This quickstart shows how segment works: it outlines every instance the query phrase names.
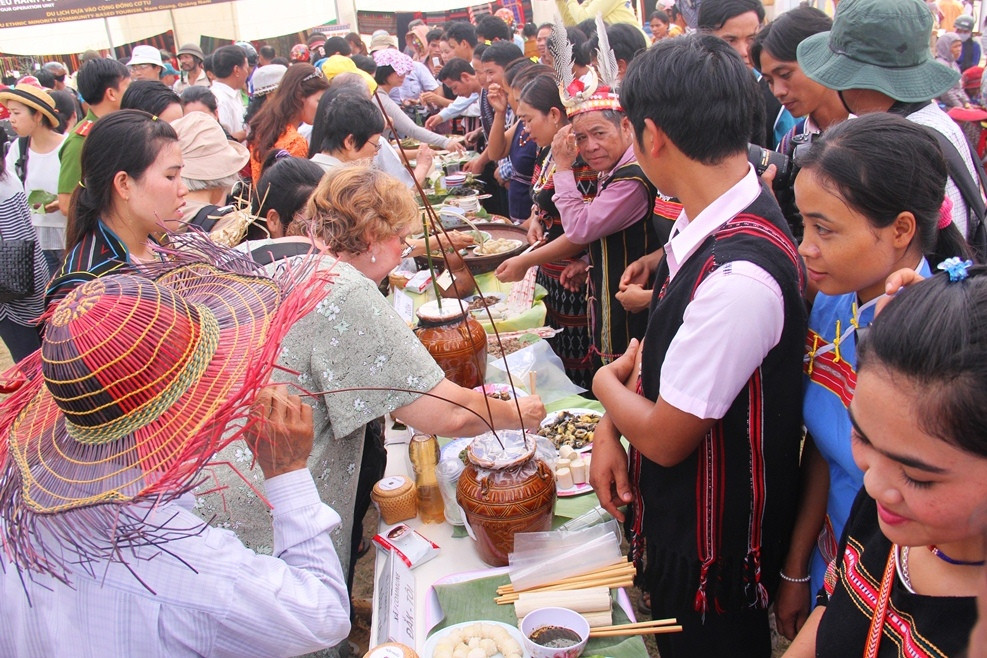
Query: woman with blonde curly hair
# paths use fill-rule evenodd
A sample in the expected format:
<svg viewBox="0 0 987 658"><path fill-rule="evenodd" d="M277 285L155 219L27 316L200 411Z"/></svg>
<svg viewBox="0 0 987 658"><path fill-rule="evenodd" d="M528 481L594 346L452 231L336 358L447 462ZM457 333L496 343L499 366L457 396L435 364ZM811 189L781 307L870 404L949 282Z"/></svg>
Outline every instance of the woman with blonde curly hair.
<svg viewBox="0 0 987 658"><path fill-rule="evenodd" d="M408 233L419 223L419 212L411 191L398 180L378 170L345 165L327 173L313 193L304 212L289 227L288 243L306 235L312 247L325 250L317 256L319 268L331 268L334 276L327 298L293 327L284 340L280 365L285 368L284 380L317 394L313 399L316 439L309 463L323 500L341 513L344 527L359 532L360 509L355 510L366 426L387 413L420 431L448 436L472 436L488 430L485 420L497 428L536 427L546 413L539 397L533 396L519 399L521 418L513 401L489 400L490 415L482 394L450 382L425 348L377 289L378 283L400 262ZM228 523L248 546L270 546L272 541L268 512L248 487L232 473L221 483L230 486L223 496L204 496L198 512ZM351 552L349 533L333 537L341 562L346 565ZM248 480L262 481L256 468L245 475ZM381 474L377 472L365 479L371 486ZM356 387L373 387L381 390L344 390Z"/></svg>

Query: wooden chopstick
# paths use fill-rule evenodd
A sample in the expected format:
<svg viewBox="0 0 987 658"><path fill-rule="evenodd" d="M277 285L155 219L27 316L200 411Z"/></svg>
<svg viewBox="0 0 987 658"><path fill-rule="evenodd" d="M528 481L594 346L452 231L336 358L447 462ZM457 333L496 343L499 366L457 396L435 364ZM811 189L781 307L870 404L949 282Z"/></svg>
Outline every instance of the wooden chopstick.
<svg viewBox="0 0 987 658"><path fill-rule="evenodd" d="M626 631L617 630L603 631L598 631L595 629L591 629L589 635L590 638L622 636L651 635L679 632L683 630L682 625L675 625L673 626L654 627L648 628L630 629Z"/></svg>
<svg viewBox="0 0 987 658"><path fill-rule="evenodd" d="M677 624L677 618L667 618L663 619L630 623L617 625L596 627L591 631L610 631L614 630L669 626Z"/></svg>
<svg viewBox="0 0 987 658"><path fill-rule="evenodd" d="M633 585L633 579L629 578L608 578L604 579L591 580L567 585L561 585L543 589L535 590L530 590L523 592L506 594L495 597L495 602L500 605L513 603L519 600L522 594L547 592L550 591L562 591L605 586L612 589L617 588L629 587Z"/></svg>
<svg viewBox="0 0 987 658"><path fill-rule="evenodd" d="M559 580L523 590L517 590L510 584L500 586L496 589L498 594L506 594L518 591L537 591L558 585L566 584L585 581L587 579L607 574L620 573L633 574L636 570L634 564L621 559L619 562L599 569L582 574L559 579Z"/></svg>

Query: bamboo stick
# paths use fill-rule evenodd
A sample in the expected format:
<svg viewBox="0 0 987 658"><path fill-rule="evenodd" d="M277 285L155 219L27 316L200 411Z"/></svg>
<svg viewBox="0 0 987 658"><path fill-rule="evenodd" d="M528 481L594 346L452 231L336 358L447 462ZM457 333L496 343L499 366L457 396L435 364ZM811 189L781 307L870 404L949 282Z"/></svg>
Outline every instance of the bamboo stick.
<svg viewBox="0 0 987 658"><path fill-rule="evenodd" d="M577 575L571 576L538 586L516 591L536 591L547 587L556 585L582 581L588 577L612 573L626 573L631 574L635 573L636 569L633 563L628 562L621 558L619 562L596 570ZM497 594L507 594L515 591L513 585L507 584L497 588Z"/></svg>
<svg viewBox="0 0 987 658"><path fill-rule="evenodd" d="M495 602L501 605L516 602L522 594L526 594L563 591L569 591L594 587L606 587L610 589L629 587L633 586L633 579L627 578L609 578L586 581L579 583L575 583L565 586L557 586L543 589L524 591L526 592L504 594L495 598Z"/></svg>
<svg viewBox="0 0 987 658"><path fill-rule="evenodd" d="M658 627L640 629L630 629L627 631L614 630L606 631L598 631L592 628L589 634L590 638L623 636L646 635L653 635L680 632L683 630L681 625Z"/></svg>
<svg viewBox="0 0 987 658"><path fill-rule="evenodd" d="M677 624L677 618L667 618L664 619L630 623L604 627L593 629L597 631L605 631L653 627L659 627L673 625Z"/></svg>

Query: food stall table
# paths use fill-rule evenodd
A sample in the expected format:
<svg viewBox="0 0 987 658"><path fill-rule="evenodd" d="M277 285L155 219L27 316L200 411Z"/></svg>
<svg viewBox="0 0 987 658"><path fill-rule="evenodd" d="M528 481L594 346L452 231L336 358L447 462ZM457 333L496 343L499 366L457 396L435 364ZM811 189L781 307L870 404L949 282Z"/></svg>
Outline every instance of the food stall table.
<svg viewBox="0 0 987 658"><path fill-rule="evenodd" d="M440 547L438 557L418 566L412 571L415 581L415 625L416 651L421 651L425 644L428 633L439 620L436 616L434 599L430 602L432 584L457 578L456 574L479 572L473 575L497 576L497 572L482 561L475 550L475 545L462 528L455 527L446 522L426 524L416 517L403 522ZM408 446L412 433L410 429L400 431L388 429L385 442L388 456L385 477L404 475L414 479L408 455ZM593 509L599 503L594 493L556 499L555 521L557 525ZM571 408L595 409L602 412L602 406L597 402L577 396L567 396L546 406L548 412ZM641 637L633 637L623 642L615 655L646 657L647 651ZM373 604L374 622L371 629L370 646L374 647L384 641L377 637L378 629L377 619L380 591L375 587ZM380 583L386 563L384 551L377 551L375 567L375 583ZM391 527L381 521L379 530L384 531Z"/></svg>

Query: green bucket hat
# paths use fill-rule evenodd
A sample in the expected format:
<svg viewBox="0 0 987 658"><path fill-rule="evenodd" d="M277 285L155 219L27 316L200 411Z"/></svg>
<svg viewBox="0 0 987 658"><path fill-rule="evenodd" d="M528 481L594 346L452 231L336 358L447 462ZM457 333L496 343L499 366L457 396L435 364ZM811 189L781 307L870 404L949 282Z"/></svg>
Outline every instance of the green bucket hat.
<svg viewBox="0 0 987 658"><path fill-rule="evenodd" d="M797 54L799 65L809 78L833 90L867 89L876 90L900 102L918 102L930 100L943 94L959 81L959 73L933 59L929 47L933 21L930 11L922 0L844 0L838 5L831 31L810 36L799 44Z"/></svg>

